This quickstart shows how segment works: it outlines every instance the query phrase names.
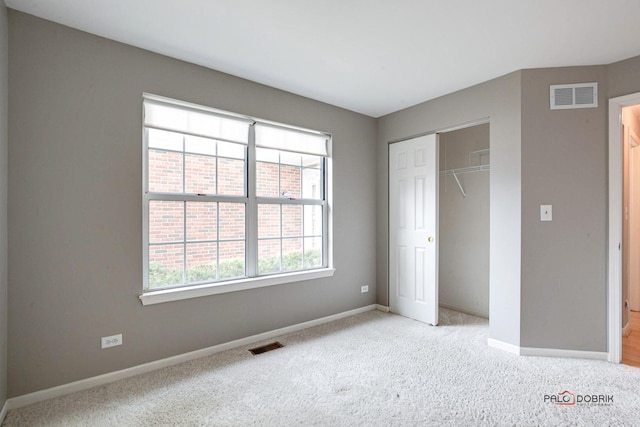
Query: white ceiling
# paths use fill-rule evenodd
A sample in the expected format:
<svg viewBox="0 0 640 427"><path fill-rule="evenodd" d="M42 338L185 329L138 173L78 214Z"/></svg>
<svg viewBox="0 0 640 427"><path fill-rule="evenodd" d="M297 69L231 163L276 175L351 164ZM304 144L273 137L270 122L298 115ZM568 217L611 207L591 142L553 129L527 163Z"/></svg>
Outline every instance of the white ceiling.
<svg viewBox="0 0 640 427"><path fill-rule="evenodd" d="M574 65L606 64L640 54L640 0L249 0L4 0L8 7L108 38L218 70L371 116L378 117L519 69Z"/></svg>

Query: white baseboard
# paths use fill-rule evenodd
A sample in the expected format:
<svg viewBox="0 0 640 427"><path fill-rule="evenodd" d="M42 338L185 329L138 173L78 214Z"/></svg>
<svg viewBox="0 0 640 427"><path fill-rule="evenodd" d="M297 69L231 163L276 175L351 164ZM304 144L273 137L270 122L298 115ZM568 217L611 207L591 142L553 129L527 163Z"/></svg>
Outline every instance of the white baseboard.
<svg viewBox="0 0 640 427"><path fill-rule="evenodd" d="M558 349L536 348L520 347L520 354L524 356L552 357L571 358L589 359L596 360L602 360L606 361L608 357L608 352L583 351L573 350Z"/></svg>
<svg viewBox="0 0 640 427"><path fill-rule="evenodd" d="M109 373L93 377L8 399L3 408L3 417L7 411L54 398L106 384L130 377L193 360L231 349L280 336L352 316L358 314L379 309L377 304L367 306L321 318L297 324L225 343L167 358Z"/></svg>
<svg viewBox="0 0 640 427"><path fill-rule="evenodd" d="M2 425L5 419L6 415L8 411L8 401L5 401L1 410L0 411L0 426Z"/></svg>
<svg viewBox="0 0 640 427"><path fill-rule="evenodd" d="M520 347L512 344L501 341L491 338L489 338L487 344L491 347L504 351L508 352L513 354L520 355Z"/></svg>
<svg viewBox="0 0 640 427"><path fill-rule="evenodd" d="M522 356L550 357L573 358L599 360L607 360L608 356L608 352L583 351L573 350L557 349L539 348L521 347L490 338L488 340L488 346L511 353Z"/></svg>
<svg viewBox="0 0 640 427"><path fill-rule="evenodd" d="M375 309L382 312L388 313L390 312L390 308L388 306L384 306L379 304L376 304L375 307Z"/></svg>

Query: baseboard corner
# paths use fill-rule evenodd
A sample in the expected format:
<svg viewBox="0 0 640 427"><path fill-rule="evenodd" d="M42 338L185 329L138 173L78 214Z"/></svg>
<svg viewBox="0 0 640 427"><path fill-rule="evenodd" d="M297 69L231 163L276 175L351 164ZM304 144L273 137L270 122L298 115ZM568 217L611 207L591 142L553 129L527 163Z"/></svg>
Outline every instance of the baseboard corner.
<svg viewBox="0 0 640 427"><path fill-rule="evenodd" d="M390 311L390 310L389 306L385 306L380 304L375 304L375 310L381 311L382 312L389 313Z"/></svg>
<svg viewBox="0 0 640 427"><path fill-rule="evenodd" d="M0 425L2 425L4 421L8 411L8 401L5 401L0 411Z"/></svg>
<svg viewBox="0 0 640 427"><path fill-rule="evenodd" d="M488 338L487 344L490 347L503 351L517 355L521 355L521 349L519 346L491 338Z"/></svg>

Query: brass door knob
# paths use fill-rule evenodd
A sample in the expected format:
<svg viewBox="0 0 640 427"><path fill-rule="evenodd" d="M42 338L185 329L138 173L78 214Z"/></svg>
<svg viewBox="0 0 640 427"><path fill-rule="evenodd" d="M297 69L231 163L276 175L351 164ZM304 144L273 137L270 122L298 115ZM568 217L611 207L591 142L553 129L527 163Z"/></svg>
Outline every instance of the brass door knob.
<svg viewBox="0 0 640 427"><path fill-rule="evenodd" d="M434 237L430 236L429 238L428 236L428 242L430 242L430 243L434 241Z"/></svg>

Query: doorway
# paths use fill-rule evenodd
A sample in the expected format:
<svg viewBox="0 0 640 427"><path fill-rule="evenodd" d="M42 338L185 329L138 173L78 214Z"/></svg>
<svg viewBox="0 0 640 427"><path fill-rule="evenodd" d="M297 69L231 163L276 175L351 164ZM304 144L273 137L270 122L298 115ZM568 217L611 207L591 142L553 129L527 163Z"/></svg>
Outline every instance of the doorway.
<svg viewBox="0 0 640 427"><path fill-rule="evenodd" d="M478 125L439 134L440 168L439 203L439 301L440 307L489 319L489 240L490 164L490 123Z"/></svg>
<svg viewBox="0 0 640 427"><path fill-rule="evenodd" d="M634 366L640 367L640 303L639 299L640 283L640 150L640 104L622 107L623 180L623 229L622 262L622 298L623 302L622 323L623 327L622 350L622 363Z"/></svg>
<svg viewBox="0 0 640 427"><path fill-rule="evenodd" d="M637 311L631 311L632 299L635 307L640 284L640 201L638 195L640 188L640 152L638 146L638 133L640 129L640 93L609 99L609 181L608 282L608 361L616 363L625 363L640 366L640 319Z"/></svg>

